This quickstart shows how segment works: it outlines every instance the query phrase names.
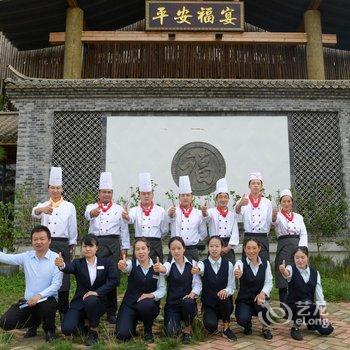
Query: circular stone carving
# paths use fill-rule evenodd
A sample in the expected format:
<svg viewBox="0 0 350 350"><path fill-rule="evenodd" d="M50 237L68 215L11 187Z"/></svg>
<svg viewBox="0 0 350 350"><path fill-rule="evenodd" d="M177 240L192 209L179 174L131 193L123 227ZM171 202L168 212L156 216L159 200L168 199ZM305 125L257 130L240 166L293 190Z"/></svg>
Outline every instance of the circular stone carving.
<svg viewBox="0 0 350 350"><path fill-rule="evenodd" d="M171 170L174 181L178 186L179 182L179 176L189 175L193 194L198 196L207 195L215 190L217 180L224 177L226 173L226 164L224 159L218 149L208 143L200 142L191 142L181 147L176 153L172 161Z"/></svg>

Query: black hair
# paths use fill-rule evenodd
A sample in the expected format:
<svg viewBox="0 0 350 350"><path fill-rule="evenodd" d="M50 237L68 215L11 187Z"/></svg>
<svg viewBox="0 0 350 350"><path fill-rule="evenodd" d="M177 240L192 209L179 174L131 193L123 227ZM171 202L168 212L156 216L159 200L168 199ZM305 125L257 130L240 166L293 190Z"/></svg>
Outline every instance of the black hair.
<svg viewBox="0 0 350 350"><path fill-rule="evenodd" d="M256 243L258 246L259 247L261 248L261 245L260 240L259 242L256 238L252 237L248 237L250 238L245 238L243 242L243 247L245 248L248 242L252 241Z"/></svg>
<svg viewBox="0 0 350 350"><path fill-rule="evenodd" d="M281 197L280 198L279 202L281 203L283 197L287 196L291 198L292 204L293 202L293 198L292 197L288 195L285 195Z"/></svg>
<svg viewBox="0 0 350 350"><path fill-rule="evenodd" d="M95 245L98 246L99 244L98 237L93 234L86 234L88 235L84 236L81 242L81 244L84 244L86 246L91 246Z"/></svg>
<svg viewBox="0 0 350 350"><path fill-rule="evenodd" d="M173 242L176 241L180 242L184 249L186 248L185 246L184 239L183 241L182 237L178 236L174 236L176 237L173 237L169 240L168 245L169 251L170 249L170 247Z"/></svg>
<svg viewBox="0 0 350 350"><path fill-rule="evenodd" d="M134 241L133 246L133 251L135 251L135 249L136 243L141 242L145 243L148 249L150 250L150 245L149 241L145 238L143 237L139 237L141 238L138 238Z"/></svg>
<svg viewBox="0 0 350 350"><path fill-rule="evenodd" d="M300 246L296 248L293 253L292 255L293 259L295 255L298 251L300 251L306 255L307 256L309 256L309 252L308 247L304 246Z"/></svg>
<svg viewBox="0 0 350 350"><path fill-rule="evenodd" d="M224 242L220 236L217 235L211 236L208 241L208 247L212 239L216 239L220 241L221 247L224 247Z"/></svg>
<svg viewBox="0 0 350 350"><path fill-rule="evenodd" d="M259 180L261 183L261 185L263 185L263 181L258 179L253 179L255 180ZM249 180L248 185L249 188L251 182L252 181L254 180Z"/></svg>
<svg viewBox="0 0 350 350"><path fill-rule="evenodd" d="M51 239L51 235L50 231L48 227L43 225L38 225L34 227L31 231L31 240L33 237L34 233L41 232L45 231L49 240Z"/></svg>

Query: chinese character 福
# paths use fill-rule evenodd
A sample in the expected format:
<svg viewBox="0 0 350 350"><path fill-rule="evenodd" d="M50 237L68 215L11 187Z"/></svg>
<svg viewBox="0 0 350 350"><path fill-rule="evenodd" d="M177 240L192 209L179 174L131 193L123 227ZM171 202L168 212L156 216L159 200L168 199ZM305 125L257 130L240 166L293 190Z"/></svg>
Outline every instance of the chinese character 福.
<svg viewBox="0 0 350 350"><path fill-rule="evenodd" d="M213 10L211 7L207 8L201 7L200 11L197 12L198 16L198 20L202 23L214 23L214 19Z"/></svg>

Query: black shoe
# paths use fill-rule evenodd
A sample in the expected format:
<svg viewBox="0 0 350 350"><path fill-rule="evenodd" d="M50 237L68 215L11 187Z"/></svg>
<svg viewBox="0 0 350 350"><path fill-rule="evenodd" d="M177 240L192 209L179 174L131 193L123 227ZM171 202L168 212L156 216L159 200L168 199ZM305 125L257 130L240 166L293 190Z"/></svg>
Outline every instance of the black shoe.
<svg viewBox="0 0 350 350"><path fill-rule="evenodd" d="M294 326L293 326L290 333L292 338L299 341L303 340L303 337L301 332L299 328Z"/></svg>
<svg viewBox="0 0 350 350"><path fill-rule="evenodd" d="M91 346L98 342L99 338L98 337L98 333L95 331L90 329L87 334L85 341L85 345L87 346Z"/></svg>
<svg viewBox="0 0 350 350"><path fill-rule="evenodd" d="M265 339L270 340L274 337L273 336L270 329L268 328L263 328L262 331L262 333Z"/></svg>
<svg viewBox="0 0 350 350"><path fill-rule="evenodd" d="M191 340L191 335L188 333L182 333L182 344L186 345L189 344L190 344Z"/></svg>
<svg viewBox="0 0 350 350"><path fill-rule="evenodd" d="M29 328L28 329L26 333L25 332L24 338L31 338L37 336L37 328L35 327L31 327Z"/></svg>
<svg viewBox="0 0 350 350"><path fill-rule="evenodd" d="M251 335L252 333L252 327L253 326L249 325L245 327L244 328L244 334L247 335Z"/></svg>
<svg viewBox="0 0 350 350"><path fill-rule="evenodd" d="M53 331L49 331L45 332L45 338L46 342L51 342L55 340L56 339L56 335L54 329Z"/></svg>
<svg viewBox="0 0 350 350"><path fill-rule="evenodd" d="M317 330L316 329L314 325L311 325L307 324L307 329L311 331Z"/></svg>
<svg viewBox="0 0 350 350"><path fill-rule="evenodd" d="M146 334L145 332L144 339L147 344L155 343L154 342L154 337L152 332L147 332Z"/></svg>
<svg viewBox="0 0 350 350"><path fill-rule="evenodd" d="M223 336L227 338L228 340L233 341L237 340L237 338L233 332L230 328L228 328L223 331Z"/></svg>
<svg viewBox="0 0 350 350"><path fill-rule="evenodd" d="M115 315L107 315L107 321L111 324L115 324L117 323L117 319Z"/></svg>

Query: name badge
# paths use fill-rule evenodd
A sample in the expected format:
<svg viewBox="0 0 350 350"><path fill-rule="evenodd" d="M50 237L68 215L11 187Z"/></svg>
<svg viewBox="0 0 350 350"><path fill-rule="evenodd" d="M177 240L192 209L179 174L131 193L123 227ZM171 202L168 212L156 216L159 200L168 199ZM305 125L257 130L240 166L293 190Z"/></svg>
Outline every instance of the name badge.
<svg viewBox="0 0 350 350"><path fill-rule="evenodd" d="M159 279L159 275L153 275L152 278L157 279Z"/></svg>
<svg viewBox="0 0 350 350"><path fill-rule="evenodd" d="M97 270L103 270L104 268L104 266L97 266L97 268L96 266Z"/></svg>

